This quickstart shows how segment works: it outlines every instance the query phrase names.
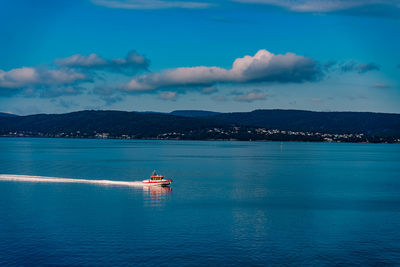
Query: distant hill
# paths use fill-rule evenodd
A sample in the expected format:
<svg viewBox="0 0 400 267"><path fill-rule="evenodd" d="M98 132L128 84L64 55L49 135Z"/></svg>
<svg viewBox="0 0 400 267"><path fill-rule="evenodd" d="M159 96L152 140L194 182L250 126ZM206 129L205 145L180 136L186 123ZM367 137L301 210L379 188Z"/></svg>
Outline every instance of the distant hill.
<svg viewBox="0 0 400 267"><path fill-rule="evenodd" d="M143 138L207 140L211 139L260 140L322 141L367 142L400 142L400 114L396 114L361 112L318 112L295 110L257 110L250 112L222 113L193 110L175 111L170 114L147 112L101 111L82 111L63 114L41 114L25 116L0 116L0 136L33 136L56 137ZM335 134L344 134L347 136L335 136Z"/></svg>
<svg viewBox="0 0 400 267"><path fill-rule="evenodd" d="M242 125L263 127L271 129L330 133L363 133L367 135L392 136L400 136L400 114L377 113L365 112L319 112L296 110L256 110L251 112L222 113L211 117L222 122Z"/></svg>
<svg viewBox="0 0 400 267"><path fill-rule="evenodd" d="M9 132L19 131L50 134L73 133L79 132L91 136L95 133L108 133L113 136L127 135L131 135L139 137L153 137L161 133L179 131L185 131L196 130L211 127L220 127L226 125L222 122L217 122L200 118L190 118L158 113L146 113L115 111L80 111L63 114L43 114L13 117L0 117L0 134L5 134Z"/></svg>
<svg viewBox="0 0 400 267"><path fill-rule="evenodd" d="M174 110L176 111L172 111L170 114L178 116L189 117L195 117L193 118L200 117L204 117L216 115L221 114L218 112L207 111L201 110Z"/></svg>
<svg viewBox="0 0 400 267"><path fill-rule="evenodd" d="M8 113L0 112L0 117L15 117L19 115L17 115Z"/></svg>

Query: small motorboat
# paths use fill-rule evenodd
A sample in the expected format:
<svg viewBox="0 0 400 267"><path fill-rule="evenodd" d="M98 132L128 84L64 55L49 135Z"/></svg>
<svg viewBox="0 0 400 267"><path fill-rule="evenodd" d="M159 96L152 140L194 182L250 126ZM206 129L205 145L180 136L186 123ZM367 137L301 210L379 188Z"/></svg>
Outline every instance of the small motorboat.
<svg viewBox="0 0 400 267"><path fill-rule="evenodd" d="M160 175L157 174L156 171L153 171L152 176L151 174L150 179L143 180L142 183L146 185L150 185L167 186L171 184L172 182L172 180L170 179L164 179L164 176Z"/></svg>

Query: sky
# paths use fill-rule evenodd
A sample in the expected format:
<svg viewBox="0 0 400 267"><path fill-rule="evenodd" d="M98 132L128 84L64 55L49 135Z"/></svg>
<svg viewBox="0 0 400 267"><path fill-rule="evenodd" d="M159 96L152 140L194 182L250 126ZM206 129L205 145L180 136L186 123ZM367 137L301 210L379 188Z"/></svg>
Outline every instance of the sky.
<svg viewBox="0 0 400 267"><path fill-rule="evenodd" d="M83 110L114 110L167 112L184 109L208 110L223 112L250 111L257 109L296 109L320 111L362 111L400 113L400 0L223 0L217 1L195 0L190 1L146 0L0 0L0 111L21 115L44 113L62 113Z"/></svg>

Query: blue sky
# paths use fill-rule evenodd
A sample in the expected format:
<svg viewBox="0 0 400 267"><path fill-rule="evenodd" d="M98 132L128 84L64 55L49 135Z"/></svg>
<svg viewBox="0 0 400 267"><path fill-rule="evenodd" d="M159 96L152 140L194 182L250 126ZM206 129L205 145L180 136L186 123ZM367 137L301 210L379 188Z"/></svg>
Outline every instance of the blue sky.
<svg viewBox="0 0 400 267"><path fill-rule="evenodd" d="M277 108L328 111L364 111L400 113L400 1L382 0L327 0L240 0L211 1L123 0L79 0L62 1L40 0L31 1L3 0L0 5L0 111L20 114L47 113L60 113L86 109L106 109L167 112L178 109L199 109L227 112Z"/></svg>

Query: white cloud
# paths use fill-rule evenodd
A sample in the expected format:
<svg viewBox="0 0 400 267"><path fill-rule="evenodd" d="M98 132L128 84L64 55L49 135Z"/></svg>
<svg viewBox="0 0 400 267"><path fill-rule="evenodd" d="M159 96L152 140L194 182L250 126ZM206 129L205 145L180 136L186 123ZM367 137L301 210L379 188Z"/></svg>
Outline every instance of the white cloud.
<svg viewBox="0 0 400 267"><path fill-rule="evenodd" d="M215 66L209 67L203 66L174 68L176 69L169 69L159 73L150 73L135 77L122 88L127 91L149 91L167 87L194 86L200 86L211 85L217 83L237 83L260 82L264 81L269 82L278 82L282 83L289 82L298 82L313 81L319 78L321 71L317 62L313 59L291 53L281 54L276 55L263 49L258 51L254 56L246 56L242 58L238 58L234 61L231 69L227 69Z"/></svg>
<svg viewBox="0 0 400 267"><path fill-rule="evenodd" d="M55 65L44 67L22 67L9 70L0 70L0 95L5 96L17 93L22 93L26 96L57 97L63 95L75 95L80 94L86 89L79 85L83 82L96 83L99 79L103 79L97 75L98 71L112 72L130 75L135 74L141 70L146 70L150 62L150 60L134 51L130 51L124 58L105 59L96 54L85 55L77 54L69 57L54 60Z"/></svg>
<svg viewBox="0 0 400 267"><path fill-rule="evenodd" d="M129 9L158 9L175 8L194 9L201 8L205 8L211 6L211 3L201 2L179 1L157 0L91 0L94 4L110 8Z"/></svg>
<svg viewBox="0 0 400 267"><path fill-rule="evenodd" d="M77 54L66 58L56 59L55 62L58 65L62 67L74 68L96 70L102 70L114 72L125 73L133 74L140 70L146 70L150 63L150 60L134 51L130 51L125 58L107 59L102 58L98 55L93 53L89 55L85 55Z"/></svg>
<svg viewBox="0 0 400 267"><path fill-rule="evenodd" d="M266 4L278 6L283 7L290 10L298 12L328 12L344 10L352 8L365 6L372 5L391 5L395 7L399 7L399 3L398 0L236 0L234 1L245 3L251 3Z"/></svg>
<svg viewBox="0 0 400 267"><path fill-rule="evenodd" d="M88 79L86 75L72 70L52 70L42 69L30 67L22 67L6 71L0 70L0 88L14 89L33 86L46 86L66 84L71 84L77 81L87 80Z"/></svg>
<svg viewBox="0 0 400 267"><path fill-rule="evenodd" d="M282 7L295 12L331 12L344 10L371 5L385 5L394 8L400 8L400 4L398 0L230 0L234 2L249 3L272 5ZM110 8L127 9L158 9L177 8L190 9L207 8L218 4L223 5L227 3L215 1L182 1L160 0L92 0L93 4Z"/></svg>
<svg viewBox="0 0 400 267"><path fill-rule="evenodd" d="M73 67L85 67L102 66L108 63L107 62L107 61L96 54L93 53L87 56L85 56L80 54L76 54L72 56L66 58L60 59L56 59L55 62L60 65L62 66Z"/></svg>

